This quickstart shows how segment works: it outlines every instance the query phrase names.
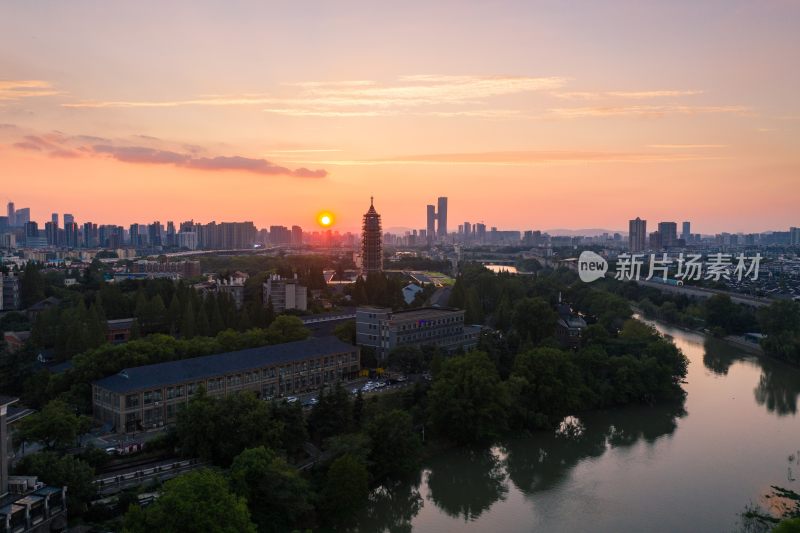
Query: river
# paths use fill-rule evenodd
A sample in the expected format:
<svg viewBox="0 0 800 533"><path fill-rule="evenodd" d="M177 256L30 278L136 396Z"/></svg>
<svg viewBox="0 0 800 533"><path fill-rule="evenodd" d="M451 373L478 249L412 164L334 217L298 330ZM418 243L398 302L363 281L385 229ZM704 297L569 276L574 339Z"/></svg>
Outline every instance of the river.
<svg viewBox="0 0 800 533"><path fill-rule="evenodd" d="M449 451L428 461L418 473L406 481L378 489L359 522L359 531L479 532L508 533L536 531L649 532L738 531L740 514L750 502L762 503L772 484L800 491L800 468L800 426L797 416L797 398L800 393L800 370L768 358L755 356L722 341L654 322L658 330L669 336L690 360L684 403L594 412L555 431L507 441L489 449Z"/></svg>

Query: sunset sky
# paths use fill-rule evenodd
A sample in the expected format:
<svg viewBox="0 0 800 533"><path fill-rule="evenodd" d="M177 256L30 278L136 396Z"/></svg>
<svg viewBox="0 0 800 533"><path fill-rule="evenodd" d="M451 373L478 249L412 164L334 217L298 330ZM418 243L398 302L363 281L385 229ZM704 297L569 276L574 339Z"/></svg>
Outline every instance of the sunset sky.
<svg viewBox="0 0 800 533"><path fill-rule="evenodd" d="M32 208L33 219L43 222L51 212L72 212L80 222L128 224L155 220L254 221L258 226L298 224L311 231L320 210L335 212L337 230L355 230L372 194L385 227L425 228L425 206L440 196L450 197L450 228L466 220L506 229L590 228L627 229L627 219L692 221L694 232L786 230L800 221L800 2L791 1L447 2L106 2L4 1L0 3L0 199Z"/></svg>

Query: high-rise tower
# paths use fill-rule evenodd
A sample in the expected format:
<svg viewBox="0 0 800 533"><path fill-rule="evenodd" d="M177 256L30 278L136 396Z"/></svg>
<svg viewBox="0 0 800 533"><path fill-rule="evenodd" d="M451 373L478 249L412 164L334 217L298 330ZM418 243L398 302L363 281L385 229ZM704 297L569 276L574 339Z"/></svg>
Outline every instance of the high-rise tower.
<svg viewBox="0 0 800 533"><path fill-rule="evenodd" d="M435 240L436 232L436 207L433 205L427 205L427 231L426 233L429 244L431 244Z"/></svg>
<svg viewBox="0 0 800 533"><path fill-rule="evenodd" d="M371 196L371 204L369 210L363 215L362 240L362 273L366 275L373 273L381 272L383 267L382 236L381 218L374 208L373 198Z"/></svg>
<svg viewBox="0 0 800 533"><path fill-rule="evenodd" d="M638 217L637 218L629 221L629 251L632 253L643 252L646 248L646 220L643 220Z"/></svg>
<svg viewBox="0 0 800 533"><path fill-rule="evenodd" d="M448 197L438 197L438 212L437 216L438 220L438 231L437 233L439 237L447 237L448 233L447 224L447 211Z"/></svg>

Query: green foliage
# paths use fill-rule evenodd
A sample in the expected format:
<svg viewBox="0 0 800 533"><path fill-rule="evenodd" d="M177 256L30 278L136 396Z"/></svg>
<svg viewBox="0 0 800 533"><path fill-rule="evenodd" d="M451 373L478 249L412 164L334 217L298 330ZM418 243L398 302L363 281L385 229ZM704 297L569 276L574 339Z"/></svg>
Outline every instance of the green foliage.
<svg viewBox="0 0 800 533"><path fill-rule="evenodd" d="M767 307L762 307L758 312L758 320L762 331L768 336L762 342L762 346L767 354L791 363L800 364L800 303L786 300L775 302Z"/></svg>
<svg viewBox="0 0 800 533"><path fill-rule="evenodd" d="M279 315L269 326L266 331L267 337L271 344L275 344L303 340L310 336L310 331L304 325L301 319L295 316L283 315Z"/></svg>
<svg viewBox="0 0 800 533"><path fill-rule="evenodd" d="M36 263L30 261L27 262L22 275L20 293L22 305L26 308L45 298L45 281L40 269Z"/></svg>
<svg viewBox="0 0 800 533"><path fill-rule="evenodd" d="M508 393L489 357L484 352L472 352L466 355L452 357L444 362L440 370L435 376L429 395L429 410L431 421L440 435L445 436L459 443L467 443L494 438L507 428Z"/></svg>
<svg viewBox="0 0 800 533"><path fill-rule="evenodd" d="M19 439L30 442L40 442L47 450L64 449L76 445L77 436L90 429L90 421L88 417L77 415L71 407L61 400L56 399L51 401L39 412L22 419L18 426Z"/></svg>
<svg viewBox="0 0 800 533"><path fill-rule="evenodd" d="M545 339L554 335L555 326L558 319L558 315L548 302L541 298L525 298L517 302L513 309L512 322L515 329L520 338L525 339L537 344Z"/></svg>
<svg viewBox="0 0 800 533"><path fill-rule="evenodd" d="M573 360L572 353L550 348L539 348L521 353L516 357L512 373L509 379L514 422L519 427L525 428L548 427L558 423L564 416L585 405L584 398L585 392L579 369Z"/></svg>
<svg viewBox="0 0 800 533"><path fill-rule="evenodd" d="M180 531L200 531L212 533L233 533L248 532L255 533L256 528L251 520L245 499L232 493L225 478L219 473L206 469L202 469L187 473L166 482L159 498L152 504L145 508L131 506L125 516L123 531L131 533L171 532Z"/></svg>
<svg viewBox="0 0 800 533"><path fill-rule="evenodd" d="M297 470L271 451L263 447L245 450L235 458L230 471L231 486L234 492L247 500L252 518L261 532L284 532L297 528L308 522L312 507L309 502L310 490L307 481L300 476Z"/></svg>
<svg viewBox="0 0 800 533"><path fill-rule="evenodd" d="M356 324L355 320L348 320L337 325L334 329L333 334L342 341L355 345L356 343Z"/></svg>
<svg viewBox="0 0 800 533"><path fill-rule="evenodd" d="M308 417L309 433L314 440L319 443L333 436L349 432L353 427L353 403L347 390L338 383L333 389L327 392L323 389L319 395L318 402L312 409Z"/></svg>
<svg viewBox="0 0 800 533"><path fill-rule="evenodd" d="M95 493L94 480L95 470L84 461L70 455L61 456L54 452L41 452L26 456L16 465L15 474L22 475L37 476L41 482L56 487L68 486L68 492L67 502L70 514L79 515L86 511L88 503L92 500Z"/></svg>
<svg viewBox="0 0 800 533"><path fill-rule="evenodd" d="M421 442L413 426L411 416L405 411L396 409L391 411L380 413L367 424L366 432L371 442L371 452L369 456L372 474L376 480L411 472L418 463L421 449Z"/></svg>
<svg viewBox="0 0 800 533"><path fill-rule="evenodd" d="M252 393L239 393L217 399L209 397L202 388L178 414L176 428L178 445L184 455L203 458L221 466L228 466L242 450L262 446L280 449L283 424L274 418L267 403L258 399Z"/></svg>
<svg viewBox="0 0 800 533"><path fill-rule="evenodd" d="M334 526L345 527L353 523L357 513L365 505L369 491L369 474L366 467L355 458L349 455L343 455L332 463L326 475L325 483L321 496L320 506L324 520Z"/></svg>

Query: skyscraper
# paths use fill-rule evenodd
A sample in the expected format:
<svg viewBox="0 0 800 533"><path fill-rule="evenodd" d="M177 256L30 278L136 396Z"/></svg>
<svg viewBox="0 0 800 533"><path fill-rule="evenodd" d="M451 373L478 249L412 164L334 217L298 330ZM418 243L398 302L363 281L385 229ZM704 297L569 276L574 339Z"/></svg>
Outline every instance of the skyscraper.
<svg viewBox="0 0 800 533"><path fill-rule="evenodd" d="M65 213L63 216L64 227L66 228L67 225L72 223L75 222L73 214Z"/></svg>
<svg viewBox="0 0 800 533"><path fill-rule="evenodd" d="M15 226L20 227L24 227L25 224L30 221L30 208L22 208L15 211Z"/></svg>
<svg viewBox="0 0 800 533"><path fill-rule="evenodd" d="M51 218L51 220L55 227L59 227L59 217L58 213L52 213Z"/></svg>
<svg viewBox="0 0 800 533"><path fill-rule="evenodd" d="M447 222L447 208L448 201L447 197L438 197L438 211L437 215L438 225L438 236L442 237L446 237L448 235Z"/></svg>
<svg viewBox="0 0 800 533"><path fill-rule="evenodd" d="M646 240L647 236L646 229L646 220L643 220L638 217L637 218L629 221L629 251L632 253L636 253L644 251L646 247Z"/></svg>
<svg viewBox="0 0 800 533"><path fill-rule="evenodd" d="M681 238L688 242L690 240L691 236L691 225L689 221L685 221L682 223L682 227Z"/></svg>
<svg viewBox="0 0 800 533"><path fill-rule="evenodd" d="M8 202L7 206L8 226L11 227L16 227L15 206L14 202Z"/></svg>
<svg viewBox="0 0 800 533"><path fill-rule="evenodd" d="M362 273L367 274L381 272L383 267L382 236L381 218L374 208L373 198L371 198L371 204L369 209L363 217L362 238Z"/></svg>
<svg viewBox="0 0 800 533"><path fill-rule="evenodd" d="M660 222L658 225L658 231L661 235L662 243L664 247L675 246L677 239L677 222Z"/></svg>
<svg viewBox="0 0 800 533"><path fill-rule="evenodd" d="M435 239L436 231L436 207L433 205L427 205L427 237L430 244Z"/></svg>

